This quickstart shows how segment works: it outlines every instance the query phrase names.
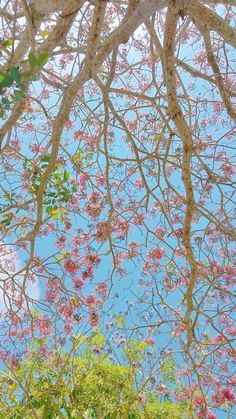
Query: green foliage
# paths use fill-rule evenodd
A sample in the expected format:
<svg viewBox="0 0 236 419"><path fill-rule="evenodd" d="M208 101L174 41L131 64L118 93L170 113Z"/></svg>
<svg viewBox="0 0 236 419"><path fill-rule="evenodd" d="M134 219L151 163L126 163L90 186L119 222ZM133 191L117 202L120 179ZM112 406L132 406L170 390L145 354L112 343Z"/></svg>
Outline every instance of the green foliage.
<svg viewBox="0 0 236 419"><path fill-rule="evenodd" d="M8 72L0 71L0 117L2 117L5 111L10 109L12 102L19 101L23 99L25 95L25 85L22 81L19 67L12 66ZM7 90L11 87L11 94L7 96Z"/></svg>
<svg viewBox="0 0 236 419"><path fill-rule="evenodd" d="M166 419L178 419L191 418L195 417L191 414L191 411L189 407L188 402L183 402L178 405L174 404L170 401L162 401L161 403L155 399L155 397L150 396L149 402L146 407L146 416L142 416L145 418Z"/></svg>
<svg viewBox="0 0 236 419"><path fill-rule="evenodd" d="M91 167L93 161L94 153L92 152L85 152L82 148L78 147L75 154L72 157L72 161L74 164L78 169L82 167L84 168L88 168Z"/></svg>
<svg viewBox="0 0 236 419"><path fill-rule="evenodd" d="M119 314L120 315L116 315L115 318L116 324L120 327L124 326L125 323L125 319L123 315Z"/></svg>
<svg viewBox="0 0 236 419"><path fill-rule="evenodd" d="M23 417L29 419L36 417L44 419L63 418L133 419L182 419L191 417L188 405L176 404L170 401L160 402L154 391L145 391L145 387L141 384L137 388L137 370L133 367L113 363L100 349L99 355L95 355L94 344L104 345L104 337L99 333L92 335L88 342L89 349L76 357L66 352L61 356L55 352L46 358L41 352L34 352L8 375L0 376L0 418L19 419Z"/></svg>
<svg viewBox="0 0 236 419"><path fill-rule="evenodd" d="M0 222L0 230L4 227L8 226L11 223L13 216L10 212L9 214L4 214L1 219Z"/></svg>
<svg viewBox="0 0 236 419"><path fill-rule="evenodd" d="M142 341L142 342L131 340L129 341L128 341L126 346L124 350L124 352L127 358L130 362L135 362L133 361L140 362L144 360L144 352L147 347L147 345L146 343Z"/></svg>
<svg viewBox="0 0 236 419"><path fill-rule="evenodd" d="M8 47L12 46L13 42L13 40L12 39L8 39L4 41L2 47L3 49L7 49Z"/></svg>
<svg viewBox="0 0 236 419"><path fill-rule="evenodd" d="M70 176L69 172L60 165L57 165L54 170L51 176L44 193L44 197L43 204L45 205L46 211L52 218L63 218L62 204L68 203L77 189L75 185L69 182ZM50 160L50 156L46 154L41 160L37 167L27 159L24 164L25 171L29 174L31 181L31 186L30 191L33 195L37 194L43 175L49 164Z"/></svg>
<svg viewBox="0 0 236 419"><path fill-rule="evenodd" d="M161 366L161 371L165 382L168 383L175 383L175 364L174 360L172 356L170 356L166 358L162 361Z"/></svg>
<svg viewBox="0 0 236 419"><path fill-rule="evenodd" d="M33 52L29 52L28 56L29 64L33 67L35 67L37 63L37 59L34 53Z"/></svg>
<svg viewBox="0 0 236 419"><path fill-rule="evenodd" d="M43 68L43 66L47 63L49 56L47 52L43 52L38 56L36 56L31 50L28 55L29 65L30 63L31 67L35 68L35 67L39 69Z"/></svg>
<svg viewBox="0 0 236 419"><path fill-rule="evenodd" d="M21 72L19 67L15 66L11 66L9 70L5 71L0 71L0 118L4 116L5 111L9 111L13 102L21 101L25 97L26 85L26 80L34 80L36 75L31 71L25 72ZM44 52L37 56L31 51L28 55L28 60L31 67L37 71L41 70L47 62L49 57L47 52ZM7 48L12 45L12 40L9 39L4 41L2 45L3 50Z"/></svg>

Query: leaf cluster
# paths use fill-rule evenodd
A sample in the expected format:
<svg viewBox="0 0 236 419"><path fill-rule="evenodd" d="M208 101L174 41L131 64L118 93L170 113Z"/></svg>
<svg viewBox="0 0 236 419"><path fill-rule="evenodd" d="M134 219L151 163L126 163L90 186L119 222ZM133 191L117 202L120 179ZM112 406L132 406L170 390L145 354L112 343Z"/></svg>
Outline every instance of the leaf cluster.
<svg viewBox="0 0 236 419"><path fill-rule="evenodd" d="M61 205L68 203L77 189L73 183L69 182L70 178L69 172L60 165L57 165L51 176L44 193L44 197L43 204L45 205L46 211L52 218L57 218L60 211ZM25 160L24 167L26 171L30 176L31 183L30 192L36 196L44 173L48 166L50 160L50 156L46 154L41 160L37 168L30 160Z"/></svg>
<svg viewBox="0 0 236 419"><path fill-rule="evenodd" d="M41 70L48 60L48 52L43 52L37 57L32 51L28 55L28 61L31 67L31 70L26 72L22 72L18 66L12 66L6 71L0 69L0 118L4 116L5 112L10 110L13 103L24 99L26 92L26 80L35 80L35 75L33 71L37 71ZM2 49L5 50L12 45L12 40L9 39L4 41L2 45Z"/></svg>
<svg viewBox="0 0 236 419"><path fill-rule="evenodd" d="M21 101L25 96L25 84L22 80L22 76L19 67L13 65L7 72L3 71L0 71L0 117L3 117L5 112L11 109L11 104L17 101ZM11 94L7 96L7 89L12 88Z"/></svg>
<svg viewBox="0 0 236 419"><path fill-rule="evenodd" d="M136 387L137 371L132 366L117 364L102 353L96 355L90 344L101 343L101 337L97 336L90 343L89 348L78 356L72 356L68 353L61 355L55 352L46 357L41 352L35 352L26 360L15 368L9 376L2 376L0 380L0 399L1 419L8 417L14 419L39 417L44 419L63 418L132 419L150 418L163 419L180 419L192 417L189 408L186 403L176 404L169 400L161 402L154 391L145 392L144 386Z"/></svg>

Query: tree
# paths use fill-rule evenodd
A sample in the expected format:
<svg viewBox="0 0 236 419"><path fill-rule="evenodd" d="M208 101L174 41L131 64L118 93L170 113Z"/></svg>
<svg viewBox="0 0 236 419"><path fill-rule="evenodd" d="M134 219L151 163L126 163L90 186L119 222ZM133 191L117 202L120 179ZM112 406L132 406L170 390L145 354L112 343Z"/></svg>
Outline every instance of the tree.
<svg viewBox="0 0 236 419"><path fill-rule="evenodd" d="M32 0L10 1L4 0L0 7L2 40L0 77L2 102L1 153L1 235L2 345L1 358L9 366L27 351L29 343L43 337L42 350L70 346L78 333L89 335L99 325L111 347L123 346L133 335L138 342L147 341L154 349L139 365L144 382L154 376L159 381L161 369L176 367L176 378L165 391L177 401L188 396L198 418L215 419L214 408L229 415L235 399L232 391L233 339L235 332L232 316L235 267L235 104L235 0L152 0L96 1Z"/></svg>
<svg viewBox="0 0 236 419"><path fill-rule="evenodd" d="M92 345L93 342L103 339L102 334L96 333L90 339L89 345L82 352L79 356L75 356L75 347L73 351L74 357L69 353L60 354L55 350L45 358L45 354L35 349L30 352L23 361L11 371L10 375L3 375L1 382L1 417L5 418L10 413L11 418L33 417L54 418L72 417L101 418L131 418L135 419L142 418L177 418L182 419L184 414L192 412L187 399L175 405L168 400L159 401L157 394L138 382L138 370L136 366L114 364L109 356L104 351L101 346ZM74 341L76 348L80 347L83 343L83 337L79 336ZM139 354L144 351L145 343L139 350ZM135 346L136 342L130 342Z"/></svg>

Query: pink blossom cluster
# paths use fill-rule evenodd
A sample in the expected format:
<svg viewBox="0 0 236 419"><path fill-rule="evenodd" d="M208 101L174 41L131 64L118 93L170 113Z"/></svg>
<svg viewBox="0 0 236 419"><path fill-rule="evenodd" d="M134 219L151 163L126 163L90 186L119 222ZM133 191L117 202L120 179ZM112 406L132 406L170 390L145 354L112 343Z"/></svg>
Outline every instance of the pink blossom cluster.
<svg viewBox="0 0 236 419"><path fill-rule="evenodd" d="M96 219L101 213L103 208L102 203L102 202L104 198L102 194L99 192L95 191L88 197L88 201L85 206L85 210L91 218Z"/></svg>
<svg viewBox="0 0 236 419"><path fill-rule="evenodd" d="M147 254L143 268L144 271L146 272L150 271L152 272L156 272L160 264L160 261L163 257L165 253L165 250L157 247L153 248L147 253Z"/></svg>

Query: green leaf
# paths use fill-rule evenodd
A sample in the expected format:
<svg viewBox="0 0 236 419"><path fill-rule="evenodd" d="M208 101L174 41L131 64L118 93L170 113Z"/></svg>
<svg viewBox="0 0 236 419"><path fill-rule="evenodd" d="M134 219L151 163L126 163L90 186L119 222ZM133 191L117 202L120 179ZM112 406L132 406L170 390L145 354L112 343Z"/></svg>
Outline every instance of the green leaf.
<svg viewBox="0 0 236 419"><path fill-rule="evenodd" d="M24 83L20 82L18 84L19 89L23 92L27 91L26 90L26 87Z"/></svg>
<svg viewBox="0 0 236 419"><path fill-rule="evenodd" d="M124 326L125 322L125 320L124 316L120 314L121 315L117 315L115 316L116 324L120 327Z"/></svg>
<svg viewBox="0 0 236 419"><path fill-rule="evenodd" d="M34 76L32 72L33 71L28 71L26 72L22 72L21 75L23 78L27 78L32 79Z"/></svg>
<svg viewBox="0 0 236 419"><path fill-rule="evenodd" d="M68 181L70 177L70 173L68 171L64 170L64 173L63 178L66 183Z"/></svg>
<svg viewBox="0 0 236 419"><path fill-rule="evenodd" d="M9 47L13 44L13 40L11 39L9 39L5 41L4 42L2 46L4 49L8 48Z"/></svg>
<svg viewBox="0 0 236 419"><path fill-rule="evenodd" d="M50 155L48 155L44 156L41 160L41 162L49 162L50 160Z"/></svg>
<svg viewBox="0 0 236 419"><path fill-rule="evenodd" d="M29 52L28 57L29 62L32 67L35 67L37 64L37 58L33 52Z"/></svg>
<svg viewBox="0 0 236 419"><path fill-rule="evenodd" d="M0 85L1 83L5 78L5 74L2 72L0 72Z"/></svg>
<svg viewBox="0 0 236 419"><path fill-rule="evenodd" d="M1 87L10 87L13 83L14 82L13 77L9 74L5 74L5 75L4 79L0 82Z"/></svg>
<svg viewBox="0 0 236 419"><path fill-rule="evenodd" d="M59 173L55 173L53 177L53 180L59 184L55 186L59 186L60 183L61 185L61 175Z"/></svg>
<svg viewBox="0 0 236 419"><path fill-rule="evenodd" d="M3 223L7 225L9 225L13 217L12 214L4 214L1 223Z"/></svg>
<svg viewBox="0 0 236 419"><path fill-rule="evenodd" d="M13 98L17 101L21 101L24 97L25 96L23 92L19 90L18 90L14 91L14 93Z"/></svg>
<svg viewBox="0 0 236 419"><path fill-rule="evenodd" d="M10 108L11 103L8 99L8 98L3 97L2 99L2 103L5 110L9 110Z"/></svg>
<svg viewBox="0 0 236 419"><path fill-rule="evenodd" d="M47 37L49 35L49 31L45 30L44 31L40 31L40 35L43 37Z"/></svg>
<svg viewBox="0 0 236 419"><path fill-rule="evenodd" d="M59 255L55 257L57 261L60 261L64 259L66 257L62 254L59 254Z"/></svg>
<svg viewBox="0 0 236 419"><path fill-rule="evenodd" d="M20 79L20 72L18 67L14 66L12 68L11 66L10 73L13 79L16 83L19 83Z"/></svg>
<svg viewBox="0 0 236 419"><path fill-rule="evenodd" d="M44 52L40 54L37 60L37 65L40 69L41 68L47 63L49 56L50 55L46 52Z"/></svg>

